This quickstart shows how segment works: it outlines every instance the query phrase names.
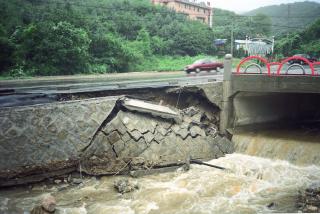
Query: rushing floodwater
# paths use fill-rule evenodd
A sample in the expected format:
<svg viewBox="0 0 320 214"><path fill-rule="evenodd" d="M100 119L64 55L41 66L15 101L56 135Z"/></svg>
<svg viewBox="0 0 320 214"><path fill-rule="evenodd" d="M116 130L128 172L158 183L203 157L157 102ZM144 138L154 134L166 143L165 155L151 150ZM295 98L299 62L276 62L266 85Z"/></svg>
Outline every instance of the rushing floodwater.
<svg viewBox="0 0 320 214"><path fill-rule="evenodd" d="M120 177L104 177L99 180L93 179L86 181L84 185L58 191L56 186L42 190L20 189L0 192L0 213L22 213L29 210L40 201L42 195L50 193L57 198L60 213L76 214L95 213L140 213L171 213L246 213L269 212L296 212L295 201L299 190L303 190L312 183L320 179L320 170L317 166L299 167L284 161L277 161L238 154L232 154L220 159L210 161L210 163L230 168L230 173L204 166L192 165L191 170L187 172L176 172L159 175L149 176L138 179L141 188L133 193L123 195L116 193L113 187L113 182ZM275 203L271 210L267 207L270 203Z"/></svg>
<svg viewBox="0 0 320 214"><path fill-rule="evenodd" d="M22 188L6 190L0 190L0 213L29 213L33 206L39 204L44 194L52 194L57 200L59 213L70 214L85 214L89 213L100 214L150 214L154 213L169 214L241 213L297 212L296 201L299 191L303 191L312 184L320 180L319 154L320 148L320 133L311 134L304 132L282 132L259 131L259 133L249 133L234 135L237 153L219 159L210 161L210 163L228 168L230 171L223 171L204 166L191 165L191 169L187 172L180 171L158 175L148 176L134 180L139 183L140 189L132 193L121 195L114 190L113 184L115 180L122 177L103 177L99 179L93 179L85 180L83 185L61 188L65 184L47 187L43 189L39 188Z"/></svg>

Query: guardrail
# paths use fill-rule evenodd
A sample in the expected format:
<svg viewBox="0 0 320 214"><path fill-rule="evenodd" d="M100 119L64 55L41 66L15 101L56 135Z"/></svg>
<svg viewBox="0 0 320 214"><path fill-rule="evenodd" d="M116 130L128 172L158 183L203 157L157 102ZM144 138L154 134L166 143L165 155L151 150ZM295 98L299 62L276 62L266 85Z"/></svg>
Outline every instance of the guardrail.
<svg viewBox="0 0 320 214"><path fill-rule="evenodd" d="M285 59L280 62L270 62L265 58L258 56L250 56L240 61L234 74L240 75L245 74L258 74L271 76L294 75L320 76L320 69L318 72L315 68L315 66L320 66L320 62L311 62L307 59L303 57L296 56L290 57ZM302 71L302 74L291 73L291 71L296 71L298 70ZM256 68L258 72L247 72L251 69ZM270 68L274 66L279 66L274 71ZM282 72L285 65L287 66L285 72ZM253 60L258 62L252 62ZM294 63L288 63L292 61ZM295 63L297 61L300 63ZM311 69L309 70L306 69Z"/></svg>

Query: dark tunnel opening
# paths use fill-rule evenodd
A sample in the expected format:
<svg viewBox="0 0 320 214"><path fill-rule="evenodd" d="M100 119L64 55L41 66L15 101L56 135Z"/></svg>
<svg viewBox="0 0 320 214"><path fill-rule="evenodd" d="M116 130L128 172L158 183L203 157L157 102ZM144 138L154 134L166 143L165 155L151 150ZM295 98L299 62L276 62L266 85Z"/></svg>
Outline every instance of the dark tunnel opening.
<svg viewBox="0 0 320 214"><path fill-rule="evenodd" d="M235 96L233 101L234 109L234 128L246 127L254 129L258 128L260 129L264 127L269 128L291 128L308 127L312 129L320 128L320 94L304 93L252 93L242 92Z"/></svg>

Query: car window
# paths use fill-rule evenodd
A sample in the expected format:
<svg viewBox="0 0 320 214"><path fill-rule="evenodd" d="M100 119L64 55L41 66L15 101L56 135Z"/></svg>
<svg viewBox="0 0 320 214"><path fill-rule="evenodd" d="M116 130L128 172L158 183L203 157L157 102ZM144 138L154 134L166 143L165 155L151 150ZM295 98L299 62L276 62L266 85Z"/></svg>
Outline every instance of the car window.
<svg viewBox="0 0 320 214"><path fill-rule="evenodd" d="M193 63L195 64L200 64L204 62L204 60L202 59L200 60L198 60Z"/></svg>

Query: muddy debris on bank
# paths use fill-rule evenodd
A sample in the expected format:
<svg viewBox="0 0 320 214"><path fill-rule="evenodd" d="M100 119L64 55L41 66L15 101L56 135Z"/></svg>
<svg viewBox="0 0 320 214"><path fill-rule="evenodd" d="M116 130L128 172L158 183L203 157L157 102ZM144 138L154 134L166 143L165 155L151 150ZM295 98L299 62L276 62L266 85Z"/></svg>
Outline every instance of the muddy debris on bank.
<svg viewBox="0 0 320 214"><path fill-rule="evenodd" d="M299 195L298 201L297 205L298 205L299 210L305 213L319 213L320 211L320 183L314 183L312 185Z"/></svg>

